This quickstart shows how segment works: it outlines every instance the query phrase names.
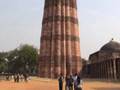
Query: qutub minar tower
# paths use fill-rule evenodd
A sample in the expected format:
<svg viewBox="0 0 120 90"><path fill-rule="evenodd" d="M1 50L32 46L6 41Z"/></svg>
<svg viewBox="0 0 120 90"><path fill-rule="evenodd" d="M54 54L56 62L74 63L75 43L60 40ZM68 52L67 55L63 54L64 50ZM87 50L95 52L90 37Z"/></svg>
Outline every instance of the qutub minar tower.
<svg viewBox="0 0 120 90"><path fill-rule="evenodd" d="M42 26L41 38L40 45L39 65L39 75L40 77L51 78L56 78L62 73L64 76L80 72L81 68L81 64L80 47L79 29L78 27L77 8L77 4L76 0L45 0L44 12Z"/></svg>

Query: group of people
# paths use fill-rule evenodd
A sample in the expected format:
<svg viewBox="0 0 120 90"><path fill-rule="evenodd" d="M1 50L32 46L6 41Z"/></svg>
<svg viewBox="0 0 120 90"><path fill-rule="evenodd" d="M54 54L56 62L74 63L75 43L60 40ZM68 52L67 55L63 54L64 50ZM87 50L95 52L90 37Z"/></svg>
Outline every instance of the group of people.
<svg viewBox="0 0 120 90"><path fill-rule="evenodd" d="M82 80L79 74L74 74L76 75L67 75L65 79L65 90L82 90ZM61 74L58 79L59 85L59 90L63 90L63 86L64 78Z"/></svg>
<svg viewBox="0 0 120 90"><path fill-rule="evenodd" d="M23 81L27 82L28 80L28 75L26 74L15 74L14 77L14 82L18 82L17 83L21 81Z"/></svg>
<svg viewBox="0 0 120 90"><path fill-rule="evenodd" d="M23 81L27 82L28 80L28 74L21 74L17 73L19 74L13 74L15 75L9 74L6 75L6 80L9 81L13 79L14 79L14 82L18 82L17 83L21 81Z"/></svg>

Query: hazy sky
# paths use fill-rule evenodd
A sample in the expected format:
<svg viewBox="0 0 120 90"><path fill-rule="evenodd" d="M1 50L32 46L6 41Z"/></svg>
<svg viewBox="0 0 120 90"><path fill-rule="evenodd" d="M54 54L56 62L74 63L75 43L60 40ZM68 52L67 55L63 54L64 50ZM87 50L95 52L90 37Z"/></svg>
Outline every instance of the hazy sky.
<svg viewBox="0 0 120 90"><path fill-rule="evenodd" d="M40 35L41 29L42 16L43 12L44 0L0 0L0 51L7 51L13 49L17 47L21 44L25 44L27 43L35 46L39 48ZM81 51L82 57L87 58L88 58L89 54L90 54L100 49L102 45L103 45L111 40L111 38L113 38L118 41L120 41L120 0L77 0L78 2L78 16L80 23L80 29L81 47Z"/></svg>

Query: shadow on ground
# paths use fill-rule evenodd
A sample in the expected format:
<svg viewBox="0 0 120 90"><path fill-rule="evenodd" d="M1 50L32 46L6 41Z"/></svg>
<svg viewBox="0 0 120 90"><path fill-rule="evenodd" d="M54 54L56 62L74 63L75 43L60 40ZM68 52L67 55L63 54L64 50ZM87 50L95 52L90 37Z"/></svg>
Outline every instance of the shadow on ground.
<svg viewBox="0 0 120 90"><path fill-rule="evenodd" d="M120 88L106 88L102 87L104 88L94 88L94 90L120 90Z"/></svg>

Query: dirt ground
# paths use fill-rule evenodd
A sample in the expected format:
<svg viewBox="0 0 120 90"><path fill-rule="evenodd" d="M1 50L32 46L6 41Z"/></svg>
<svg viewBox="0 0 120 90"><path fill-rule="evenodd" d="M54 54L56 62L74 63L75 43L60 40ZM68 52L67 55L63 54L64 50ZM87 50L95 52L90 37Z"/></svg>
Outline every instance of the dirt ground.
<svg viewBox="0 0 120 90"><path fill-rule="evenodd" d="M57 80L40 79L38 79L40 78L32 78L29 82L25 83L27 82L14 83L13 81L0 81L0 90L58 90L58 84ZM83 80L83 90L120 90L120 83L111 82L99 81L87 80Z"/></svg>

